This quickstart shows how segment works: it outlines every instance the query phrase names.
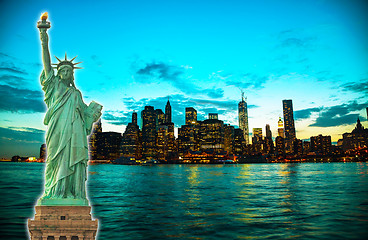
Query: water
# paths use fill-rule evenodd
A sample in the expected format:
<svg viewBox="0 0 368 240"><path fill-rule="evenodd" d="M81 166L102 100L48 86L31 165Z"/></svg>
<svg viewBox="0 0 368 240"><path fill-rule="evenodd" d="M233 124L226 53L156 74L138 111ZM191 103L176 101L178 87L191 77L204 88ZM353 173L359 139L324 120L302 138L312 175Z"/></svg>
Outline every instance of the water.
<svg viewBox="0 0 368 240"><path fill-rule="evenodd" d="M99 219L100 228L97 239L255 239L367 239L368 232L368 163L301 163L295 164L195 165L122 166L118 165L89 165L89 176L88 189L94 217ZM33 206L41 193L44 165L39 163L0 163L0 217L1 235L6 239L27 239L26 219L33 217Z"/></svg>

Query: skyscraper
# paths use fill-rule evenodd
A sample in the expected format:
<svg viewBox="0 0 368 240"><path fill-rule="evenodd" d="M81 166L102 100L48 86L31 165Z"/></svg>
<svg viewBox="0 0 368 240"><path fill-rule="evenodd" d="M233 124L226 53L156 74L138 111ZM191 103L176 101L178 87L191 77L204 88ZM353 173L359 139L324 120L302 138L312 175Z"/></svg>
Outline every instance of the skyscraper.
<svg viewBox="0 0 368 240"><path fill-rule="evenodd" d="M188 125L196 124L197 122L197 112L193 107L189 107L185 109L185 124Z"/></svg>
<svg viewBox="0 0 368 240"><path fill-rule="evenodd" d="M247 103L245 99L244 98L244 92L242 92L242 101L239 102L238 107L239 126L240 129L242 129L244 136L245 143L246 145L249 144L249 133L248 120Z"/></svg>
<svg viewBox="0 0 368 240"><path fill-rule="evenodd" d="M270 129L270 125L268 124L266 124L266 138L271 138L272 140L272 133Z"/></svg>
<svg viewBox="0 0 368 240"><path fill-rule="evenodd" d="M132 115L132 123L136 125L138 125L137 120L137 113L134 111Z"/></svg>
<svg viewBox="0 0 368 240"><path fill-rule="evenodd" d="M284 123L284 128L285 138L288 140L293 140L296 138L294 120L293 113L293 109L292 100L283 100L283 105Z"/></svg>
<svg viewBox="0 0 368 240"><path fill-rule="evenodd" d="M141 112L142 122L142 153L143 157L147 159L154 158L156 157L156 143L157 123L157 119L156 112L152 106L145 106L145 109Z"/></svg>
<svg viewBox="0 0 368 240"><path fill-rule="evenodd" d="M279 118L278 125L278 136L282 137L282 138L286 137L284 135L284 125L282 120L280 116Z"/></svg>
<svg viewBox="0 0 368 240"><path fill-rule="evenodd" d="M171 105L170 104L169 99L168 99L165 109L165 123L171 123L172 121Z"/></svg>

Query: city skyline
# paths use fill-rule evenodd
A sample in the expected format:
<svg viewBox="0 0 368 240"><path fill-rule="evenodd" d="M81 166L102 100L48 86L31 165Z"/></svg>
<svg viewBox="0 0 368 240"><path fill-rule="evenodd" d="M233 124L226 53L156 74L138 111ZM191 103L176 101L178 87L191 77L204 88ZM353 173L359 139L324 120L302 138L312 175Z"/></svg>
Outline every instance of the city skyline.
<svg viewBox="0 0 368 240"><path fill-rule="evenodd" d="M357 118L366 126L368 51L367 17L364 12L365 3L361 1L322 1L316 0L295 3L291 1L231 2L174 2L165 1L154 3L147 1L128 2L108 1L104 4L92 3L87 5L77 2L67 2L63 5L43 1L32 3L20 1L2 2L1 7L0 82L1 88L0 157L15 155L37 155L44 138L45 127L42 123L45 109L38 77L41 72L40 42L36 24L42 12L48 11L52 27L49 32L51 54L60 57L67 53L70 57L78 56L82 70L75 71L75 85L83 92L86 104L93 99L105 106L102 121L105 130L123 133L130 120L134 110L140 115L146 104L163 110L169 96L172 110L172 120L177 128L185 123L185 107L196 108L198 120L204 120L208 113L217 113L225 123L238 127L237 108L241 91L245 92L248 105L249 129L263 127L269 123L273 136L277 136L277 120L283 115L281 100L292 98L297 139L305 139L319 134L331 135L333 143L354 128Z"/></svg>

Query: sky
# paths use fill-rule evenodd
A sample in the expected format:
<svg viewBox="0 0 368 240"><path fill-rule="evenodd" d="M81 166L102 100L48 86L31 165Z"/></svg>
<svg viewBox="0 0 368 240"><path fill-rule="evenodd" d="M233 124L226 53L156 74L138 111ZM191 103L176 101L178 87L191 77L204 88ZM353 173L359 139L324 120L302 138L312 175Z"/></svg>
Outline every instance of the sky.
<svg viewBox="0 0 368 240"><path fill-rule="evenodd" d="M39 80L42 64L39 34L36 24L43 12L48 12L51 24L49 45L53 63L58 62L53 56L61 58L67 53L69 59L77 56L76 60L83 69L75 70L75 85L80 89L87 104L93 100L103 105L102 126L104 131L124 132L126 125L130 122L133 110L139 114L147 104L164 110L166 102L170 98L175 126L179 127L185 123L185 107L194 107L198 112L198 120L207 119L208 113L218 113L221 120L238 128L237 106L243 90L247 98L250 133L253 128L264 128L268 123L275 138L277 134L277 124L279 117L283 117L282 100L292 98L297 138L306 140L319 134L330 135L334 143L341 138L343 133L352 131L359 116L363 126L368 127L366 108L368 103L368 3L356 0L325 0L235 1L231 0L195 1L88 1L30 1L8 0L0 3L0 157L23 156L39 156L39 149L44 140L46 126L42 125L46 109Z"/></svg>

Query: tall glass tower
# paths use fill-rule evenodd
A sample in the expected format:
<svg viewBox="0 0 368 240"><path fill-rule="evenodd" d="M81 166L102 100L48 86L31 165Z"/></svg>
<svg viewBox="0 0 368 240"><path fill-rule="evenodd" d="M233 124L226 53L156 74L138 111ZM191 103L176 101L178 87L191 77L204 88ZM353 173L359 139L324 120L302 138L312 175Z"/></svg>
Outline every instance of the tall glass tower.
<svg viewBox="0 0 368 240"><path fill-rule="evenodd" d="M290 140L294 140L296 137L294 121L293 113L293 109L292 100L283 100L283 105L284 123L284 130L285 138Z"/></svg>
<svg viewBox="0 0 368 240"><path fill-rule="evenodd" d="M248 120L247 103L245 98L244 97L244 92L242 92L242 101L240 101L238 105L239 127L243 132L246 145L250 143L249 140L249 131Z"/></svg>

